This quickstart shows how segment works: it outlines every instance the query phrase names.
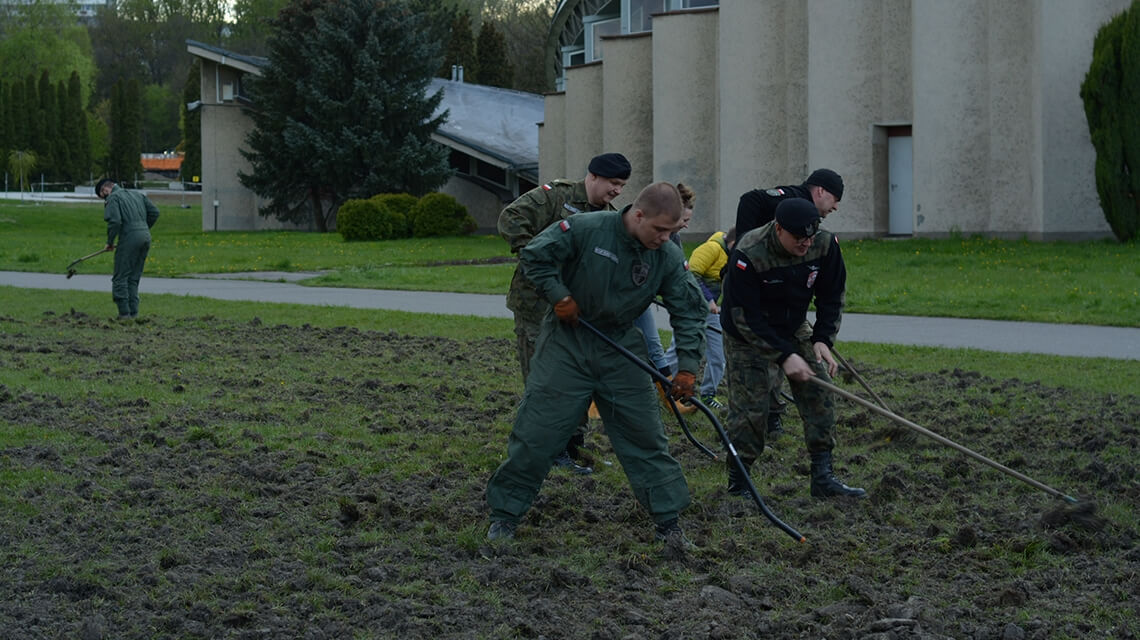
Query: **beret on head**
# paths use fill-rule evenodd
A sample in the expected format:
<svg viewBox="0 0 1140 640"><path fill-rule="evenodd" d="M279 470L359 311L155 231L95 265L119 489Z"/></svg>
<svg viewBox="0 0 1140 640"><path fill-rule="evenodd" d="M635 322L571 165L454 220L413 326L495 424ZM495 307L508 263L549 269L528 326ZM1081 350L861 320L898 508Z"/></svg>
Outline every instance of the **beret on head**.
<svg viewBox="0 0 1140 640"><path fill-rule="evenodd" d="M816 170L805 180L805 184L813 185L822 187L834 196L838 202L842 199L844 188L844 184L840 175L831 169L821 168Z"/></svg>
<svg viewBox="0 0 1140 640"><path fill-rule="evenodd" d="M98 197L100 191L105 184L114 182L109 178L102 178L96 183L95 188L95 193Z"/></svg>
<svg viewBox="0 0 1140 640"><path fill-rule="evenodd" d="M609 178L628 179L631 173L631 166L628 160L620 153L604 153L593 158L588 165L588 171L600 177Z"/></svg>
<svg viewBox="0 0 1140 640"><path fill-rule="evenodd" d="M780 227L799 238L814 236L819 228L820 218L818 210L811 201L801 198L789 198L780 202L775 211L775 220Z"/></svg>

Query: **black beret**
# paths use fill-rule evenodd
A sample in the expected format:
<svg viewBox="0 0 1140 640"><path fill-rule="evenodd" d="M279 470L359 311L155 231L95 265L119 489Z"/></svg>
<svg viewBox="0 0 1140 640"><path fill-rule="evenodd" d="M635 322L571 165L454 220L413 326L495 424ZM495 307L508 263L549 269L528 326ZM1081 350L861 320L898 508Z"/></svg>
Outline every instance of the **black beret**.
<svg viewBox="0 0 1140 640"><path fill-rule="evenodd" d="M842 199L844 188L844 184L840 175L831 169L821 168L812 172L804 184L819 186L831 193L838 202Z"/></svg>
<svg viewBox="0 0 1140 640"><path fill-rule="evenodd" d="M631 173L631 166L628 160L620 153L604 153L593 158L588 165L588 171L600 177L609 178L628 179Z"/></svg>
<svg viewBox="0 0 1140 640"><path fill-rule="evenodd" d="M113 181L109 178L102 178L96 183L95 188L95 192L96 196L99 196L100 191L103 186L108 183L112 183L113 185Z"/></svg>
<svg viewBox="0 0 1140 640"><path fill-rule="evenodd" d="M820 218L819 211L811 201L801 198L788 198L779 203L775 211L775 220L780 227L799 238L814 236L819 228Z"/></svg>

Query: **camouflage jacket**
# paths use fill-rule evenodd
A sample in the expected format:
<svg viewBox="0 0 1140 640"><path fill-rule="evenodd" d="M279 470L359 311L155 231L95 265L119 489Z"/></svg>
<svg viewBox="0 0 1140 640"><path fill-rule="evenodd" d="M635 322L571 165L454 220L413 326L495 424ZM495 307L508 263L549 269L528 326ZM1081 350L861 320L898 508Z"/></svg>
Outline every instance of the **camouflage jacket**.
<svg viewBox="0 0 1140 640"><path fill-rule="evenodd" d="M549 182L527 192L503 209L499 217L497 226L500 234L509 244L512 253L517 253L543 230L575 213L598 210L589 203L584 181L572 181L559 179ZM520 264L514 272L507 299L508 308L531 319L535 323L540 322L549 305L536 294L534 286L525 276ZM613 210L613 206L606 204L604 210Z"/></svg>
<svg viewBox="0 0 1140 640"><path fill-rule="evenodd" d="M779 364L796 351L795 336L797 330L806 323L808 307L814 302L817 317L809 340L833 346L838 334L845 297L846 270L837 239L829 231L819 231L806 255L801 257L788 254L779 243L774 224L770 223L741 236L731 255L725 274L721 319L724 332L736 339L757 346Z"/></svg>
<svg viewBox="0 0 1140 640"><path fill-rule="evenodd" d="M755 189L747 192L741 196L738 205L736 224L737 238L742 238L747 232L760 227L772 221L778 204L785 199L792 198L801 198L812 201L809 187L805 185L797 186L781 186L768 189Z"/></svg>

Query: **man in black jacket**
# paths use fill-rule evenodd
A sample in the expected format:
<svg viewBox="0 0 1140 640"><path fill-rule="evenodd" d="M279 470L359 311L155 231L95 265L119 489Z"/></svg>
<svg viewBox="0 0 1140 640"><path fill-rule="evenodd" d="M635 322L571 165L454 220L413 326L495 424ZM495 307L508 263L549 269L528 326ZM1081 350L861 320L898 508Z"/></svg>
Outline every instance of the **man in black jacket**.
<svg viewBox="0 0 1140 640"><path fill-rule="evenodd" d="M838 334L845 297L846 270L837 239L830 233L819 229L820 216L817 208L803 198L789 198L777 205L775 220L740 237L726 267L721 320L724 332L729 396L728 434L746 468L763 452L766 432L765 419L769 412L771 372L776 364L789 379L789 385L803 419L805 444L811 456L811 496L866 496L864 489L848 487L833 476L832 451L835 445L835 403L832 393L808 381L813 375L830 382L838 366L830 350ZM728 469L729 493L747 492L747 483L730 459ZM817 313L814 327L806 321L808 308L813 302Z"/></svg>
<svg viewBox="0 0 1140 640"><path fill-rule="evenodd" d="M811 201L822 219L836 210L844 192L844 184L841 176L831 169L821 168L812 172L802 185L779 186L767 189L754 189L742 195L739 200L736 222L737 237L742 238L747 232L771 222L774 218L776 208L782 201L795 198ZM771 390L770 412L767 418L769 435L774 437L782 433L781 416L784 404L780 397L782 379L779 370L775 369L771 378L773 386Z"/></svg>

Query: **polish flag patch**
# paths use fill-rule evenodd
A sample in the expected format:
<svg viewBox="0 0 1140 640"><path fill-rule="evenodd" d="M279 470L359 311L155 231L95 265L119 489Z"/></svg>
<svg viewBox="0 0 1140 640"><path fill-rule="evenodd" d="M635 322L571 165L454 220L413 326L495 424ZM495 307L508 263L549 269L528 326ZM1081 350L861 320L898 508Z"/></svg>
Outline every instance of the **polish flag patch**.
<svg viewBox="0 0 1140 640"><path fill-rule="evenodd" d="M560 229L564 232L569 231L570 227L570 222L564 219L559 222Z"/></svg>
<svg viewBox="0 0 1140 640"><path fill-rule="evenodd" d="M687 260L686 259L683 263L684 270L688 271L690 270L689 261Z"/></svg>
<svg viewBox="0 0 1140 640"><path fill-rule="evenodd" d="M749 267L748 266L746 262L740 259L739 258L736 262L736 268L740 269L741 270L745 270Z"/></svg>
<svg viewBox="0 0 1140 640"><path fill-rule="evenodd" d="M552 186L548 183L542 185L542 189L547 191L552 190Z"/></svg>

